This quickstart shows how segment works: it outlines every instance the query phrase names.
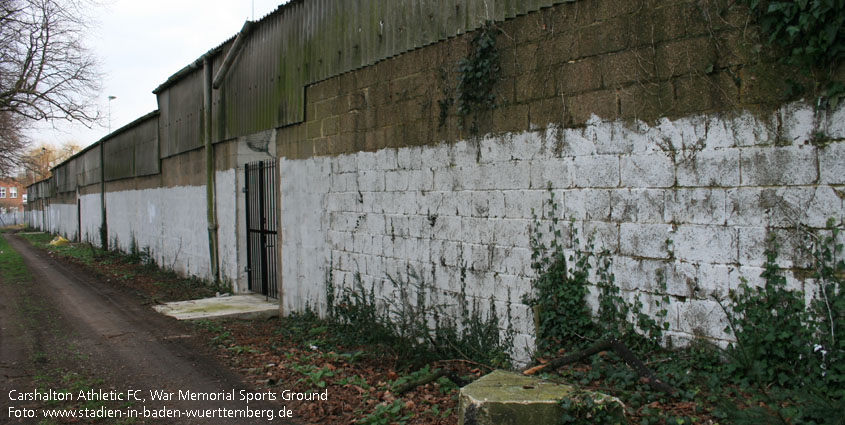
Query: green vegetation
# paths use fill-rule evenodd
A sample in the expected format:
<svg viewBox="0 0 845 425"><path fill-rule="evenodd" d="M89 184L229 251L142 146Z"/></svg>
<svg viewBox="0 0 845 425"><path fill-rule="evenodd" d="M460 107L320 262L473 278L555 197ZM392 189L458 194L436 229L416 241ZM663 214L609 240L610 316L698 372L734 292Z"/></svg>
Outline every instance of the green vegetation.
<svg viewBox="0 0 845 425"><path fill-rule="evenodd" d="M417 365L441 359L463 359L494 367L506 367L510 366L513 329L507 329L503 337L500 331L495 305L491 297L488 316L482 315L478 299L470 302L466 293L466 269L462 268L460 282L461 290L457 300L458 307L457 320L449 314L448 305L435 303L437 297L430 284L412 268L408 267L405 276L396 277L388 275L387 279L395 290L393 295L388 301L378 302L373 284L368 288L363 284L360 275L356 273L352 287L342 287L337 296L331 279L327 278L327 298L329 302L329 322L333 328L333 333L348 338L349 345L370 344L382 346L395 354L396 358L409 365Z"/></svg>
<svg viewBox="0 0 845 425"><path fill-rule="evenodd" d="M54 239L54 235L48 233L36 232L26 232L18 235L22 238L28 241L33 245L40 248L45 249L60 256L85 265L94 265L99 258L108 257L108 252L95 247L89 244L69 244L62 246L52 246L48 244Z"/></svg>
<svg viewBox="0 0 845 425"><path fill-rule="evenodd" d="M621 425L617 416L611 408L610 403L597 402L594 393L575 390L573 394L561 400L561 406L565 412L560 419L559 424L584 425L594 424L617 425Z"/></svg>
<svg viewBox="0 0 845 425"><path fill-rule="evenodd" d="M768 43L781 49L785 54L781 56L781 62L798 67L805 74L812 74L819 87L813 87L808 89L819 90L831 107L835 107L845 93L845 83L831 79L833 73L845 56L845 0L790 0L786 1L768 0L742 0L748 6L768 38ZM798 93L807 89L793 82L791 91Z"/></svg>
<svg viewBox="0 0 845 425"><path fill-rule="evenodd" d="M169 301L200 298L214 295L217 292L225 293L231 290L225 282L212 283L196 277L181 277L173 270L160 268L155 262L149 248L139 248L133 236L129 251L125 253L117 250L104 250L87 243L70 243L60 246L49 245L55 235L39 232L27 232L18 235L33 245L76 263L96 270L110 279L127 284L148 297L160 301ZM111 246L117 246L116 242Z"/></svg>
<svg viewBox="0 0 845 425"><path fill-rule="evenodd" d="M533 292L522 300L525 304L533 306L538 326L538 348L541 355L554 353L559 349L581 349L588 343L610 337L617 338L633 348L652 349L659 346L668 323L663 320L668 313L664 306L669 303L667 298L654 301L656 309L655 319L642 312L643 303L637 298L634 302L628 302L622 297L611 270L612 262L607 251L594 253L594 239L590 235L583 244L573 222L569 222L567 228L562 228L558 203L550 189L547 203L548 217L538 217L535 212L530 238L532 253L532 266L537 277L532 281ZM598 293L598 311L594 318L587 301L591 286L596 288ZM594 282L590 280L591 275L596 277ZM665 286L665 282L659 282L659 286Z"/></svg>
<svg viewBox="0 0 845 425"><path fill-rule="evenodd" d="M25 283L31 281L31 276L19 254L13 250L4 237L0 233L0 281L12 284Z"/></svg>
<svg viewBox="0 0 845 425"><path fill-rule="evenodd" d="M357 422L358 424L365 425L385 425L396 424L401 425L406 423L411 417L410 415L402 415L403 401L396 399L392 404L379 404L374 411Z"/></svg>
<svg viewBox="0 0 845 425"><path fill-rule="evenodd" d="M87 374L60 368L43 371L35 376L34 380L40 391L52 390L58 392L68 392L75 395L82 393L95 392L105 387L104 380L92 377ZM54 400L46 402L46 407L55 409L80 410L84 409L97 410L101 408L112 409L124 409L132 406L132 402L108 402L94 398L79 401L75 396L74 401L58 401ZM137 418L120 418L116 419L89 419L88 423L112 423L118 425L127 425L137 423ZM56 423L46 417L38 424L51 424Z"/></svg>
<svg viewBox="0 0 845 425"><path fill-rule="evenodd" d="M642 314L642 302L625 302L613 286L613 278L606 254L592 254L591 237L582 247L572 223L568 229L561 229L553 195L549 201L548 228L536 217L532 233L533 265L537 273L533 296L526 300L536 306L539 318L538 347L539 355L554 355L560 350L571 353L604 338L612 337L622 341L642 358L659 378L680 391L673 397L650 388L636 372L614 353L589 357L587 366L567 367L558 372L564 380L615 395L625 403L628 417L641 424L692 424L710 418L738 424L845 424L845 344L839 330L845 329L845 293L842 286L845 273L841 244L836 243L844 225L829 222L827 231L817 232L808 230L812 267L805 271L818 286L818 291L810 294L790 288L777 262L777 246L770 242L761 287L753 287L744 282L726 301L719 300L731 324L726 330L735 336L737 342L724 349L701 342L682 350L660 348L667 298L658 301L654 319ZM569 424L601 423L602 409L586 408L569 412L560 421ZM591 286L598 294L598 310L594 315L586 303ZM561 400L564 405L573 405L573 400ZM666 286L660 275L658 286Z"/></svg>
<svg viewBox="0 0 845 425"><path fill-rule="evenodd" d="M812 277L819 286L818 293L811 296L812 301L808 306L806 294L802 290L788 288L786 279L777 265L777 245L770 239L764 273L765 285L761 287L751 287L746 283L741 284L739 290L731 293L731 304L727 309L730 326L728 330L736 336L736 343L728 351L729 361L725 366L726 372L737 385L755 390L749 410L732 412L736 422L748 423L764 420L770 423L813 424L831 423L831 418L839 418L837 423L845 423L845 354L845 347L840 330L845 329L845 293L842 289L845 266L842 256L842 245L835 243L843 225L836 226L829 220L827 234L814 235L811 251L814 260Z"/></svg>
<svg viewBox="0 0 845 425"><path fill-rule="evenodd" d="M494 91L494 87L501 75L501 69L495 36L500 32L489 20L484 26L474 32L469 44L467 55L458 62L458 70L459 76L456 89L456 97L454 101L460 118L459 123L460 128L466 128L466 119L472 115L472 122L468 124L470 132L475 135L478 131L477 112L496 108L496 97ZM447 100L448 103L441 103L441 123L443 120L442 111L453 103Z"/></svg>

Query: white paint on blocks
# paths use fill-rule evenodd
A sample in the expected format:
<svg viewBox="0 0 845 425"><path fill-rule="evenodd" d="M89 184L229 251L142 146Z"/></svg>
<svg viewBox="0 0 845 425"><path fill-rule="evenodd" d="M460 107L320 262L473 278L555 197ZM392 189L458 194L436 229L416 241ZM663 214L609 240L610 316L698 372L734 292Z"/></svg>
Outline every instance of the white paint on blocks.
<svg viewBox="0 0 845 425"><path fill-rule="evenodd" d="M205 188L200 186L184 186L171 188L162 188L108 192L106 196L107 216L110 244L116 244L122 251L130 251L133 241L139 250L148 249L159 265L173 269L179 273L207 278L210 274Z"/></svg>
<svg viewBox="0 0 845 425"><path fill-rule="evenodd" d="M48 227L50 232L62 235L70 240L74 240L78 232L77 217L77 210L76 205L53 203L48 208Z"/></svg>
<svg viewBox="0 0 845 425"><path fill-rule="evenodd" d="M216 172L215 182L216 186L216 210L218 226L218 248L219 266L221 279L227 280L232 285L235 292L245 292L236 285L239 277L238 256L238 236L237 229L239 217L238 208L238 194L235 169L229 170Z"/></svg>
<svg viewBox="0 0 845 425"><path fill-rule="evenodd" d="M742 276L756 282L763 259L759 239L769 231L788 237L789 233L778 230L799 224L819 229L829 217L844 219L842 167L845 153L841 120L843 107L829 117L817 117L810 106L791 103L767 118L747 113L699 116L648 123L609 122L593 117L584 128L531 131L447 144L384 150L301 160L280 159L282 205L284 310L300 311L307 306L325 308L325 282L328 275L336 288L351 284L356 272L365 284L387 293L391 290L385 276L402 274L411 266L446 295L458 293L461 266L467 267L465 292L484 306L492 299L505 306L509 298L517 312L513 323L523 343L530 343L534 329L527 307L520 304L522 295L529 291L532 274L527 230L534 210L539 215L550 213L544 202L553 190L563 219L575 218L575 229L596 234L597 245L610 249L618 282L628 295L657 291L656 270L663 269L672 303L668 319L673 340L702 336L723 340L724 317L714 312L712 296L724 297ZM826 127L834 140L822 148L811 144L809 136ZM795 252L783 254L784 264L799 264L803 259L789 257Z"/></svg>
<svg viewBox="0 0 845 425"><path fill-rule="evenodd" d="M282 307L285 312L302 311L308 306L325 312L325 279L329 264L333 245L329 241L331 202L328 195L331 187L331 172L332 162L327 158L314 158L306 161L293 161L281 160L280 176L282 221ZM350 250L354 243L351 238L351 234L346 233ZM355 201L345 209L356 209Z"/></svg>
<svg viewBox="0 0 845 425"><path fill-rule="evenodd" d="M102 221L101 206L101 198L100 193L92 193L94 194L83 195L79 197L81 214L82 236L82 240L93 244L96 246L100 246L100 230Z"/></svg>

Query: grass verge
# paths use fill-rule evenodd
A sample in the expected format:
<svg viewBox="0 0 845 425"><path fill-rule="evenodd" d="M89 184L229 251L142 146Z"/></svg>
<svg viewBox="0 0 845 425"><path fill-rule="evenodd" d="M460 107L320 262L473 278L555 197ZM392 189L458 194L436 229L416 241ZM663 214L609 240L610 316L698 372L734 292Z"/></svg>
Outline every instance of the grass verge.
<svg viewBox="0 0 845 425"><path fill-rule="evenodd" d="M85 267L98 274L105 280L136 292L152 303L170 302L210 297L219 292L228 292L231 290L222 284L213 284L196 277L181 277L174 270L160 268L147 253L140 251L128 253L100 249L88 243L69 243L57 246L49 245L55 236L42 232L23 232L18 235L38 248L46 251L53 255Z"/></svg>

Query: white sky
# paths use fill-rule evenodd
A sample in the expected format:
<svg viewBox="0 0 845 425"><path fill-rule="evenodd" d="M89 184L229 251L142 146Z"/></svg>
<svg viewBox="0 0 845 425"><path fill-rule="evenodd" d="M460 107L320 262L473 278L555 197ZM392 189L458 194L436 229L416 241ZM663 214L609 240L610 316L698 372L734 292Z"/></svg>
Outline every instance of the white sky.
<svg viewBox="0 0 845 425"><path fill-rule="evenodd" d="M109 109L108 96L117 96L111 103L111 129L115 130L156 109L156 96L151 92L168 78L209 50L237 33L246 19L253 19L257 20L271 12L287 0L105 0L103 5L89 12L95 20L88 44L100 63L100 70L103 76L100 106L103 116L107 116ZM103 119L102 125L89 129L79 124L57 123L40 123L27 133L34 142L58 145L71 141L84 147L97 141L108 133L108 119Z"/></svg>

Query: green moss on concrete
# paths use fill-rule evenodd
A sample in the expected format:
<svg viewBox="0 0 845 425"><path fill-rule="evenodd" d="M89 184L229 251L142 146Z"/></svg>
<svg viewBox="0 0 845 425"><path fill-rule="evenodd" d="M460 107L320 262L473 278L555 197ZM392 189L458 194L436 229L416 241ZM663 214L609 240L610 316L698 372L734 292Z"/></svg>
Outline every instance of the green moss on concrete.
<svg viewBox="0 0 845 425"><path fill-rule="evenodd" d="M209 305L199 305L195 307L185 309L180 312L185 313L198 313L203 312L210 313L214 312L234 310L238 310L242 308L241 306L234 306L223 304L213 304Z"/></svg>
<svg viewBox="0 0 845 425"><path fill-rule="evenodd" d="M509 425L513 424L552 425L558 423L564 411L560 404L560 399L569 398L576 402L584 397L585 392L572 386L545 381L535 377L526 376L511 372L497 370L483 377L477 381L463 388L460 395L460 425ZM616 417L623 418L622 406L618 399L603 394L590 392L597 405L613 404L611 409Z"/></svg>

